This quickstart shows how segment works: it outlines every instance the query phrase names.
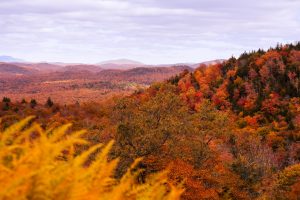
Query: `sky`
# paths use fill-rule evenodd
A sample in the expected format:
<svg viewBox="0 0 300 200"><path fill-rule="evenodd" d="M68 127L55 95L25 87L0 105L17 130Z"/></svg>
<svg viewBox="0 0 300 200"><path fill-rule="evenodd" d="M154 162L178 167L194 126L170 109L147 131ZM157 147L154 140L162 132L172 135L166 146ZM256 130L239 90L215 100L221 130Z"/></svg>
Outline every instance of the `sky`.
<svg viewBox="0 0 300 200"><path fill-rule="evenodd" d="M149 64L158 64L196 62L227 58L233 55L237 56L245 51L249 51L274 46L278 43L288 43L300 40L300 0L153 0L0 0L0 55L8 55L30 61L37 62L41 61L83 63L96 63L106 60L125 58L139 61Z"/></svg>

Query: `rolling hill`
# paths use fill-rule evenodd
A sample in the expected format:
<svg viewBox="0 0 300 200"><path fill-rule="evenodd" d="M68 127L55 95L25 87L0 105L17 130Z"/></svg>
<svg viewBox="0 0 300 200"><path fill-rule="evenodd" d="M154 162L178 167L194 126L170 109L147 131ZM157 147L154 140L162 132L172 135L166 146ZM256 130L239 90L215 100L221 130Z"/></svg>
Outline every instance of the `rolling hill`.
<svg viewBox="0 0 300 200"><path fill-rule="evenodd" d="M32 69L18 66L18 65L7 63L0 63L0 75L28 75L32 74L32 75L37 73L37 70Z"/></svg>

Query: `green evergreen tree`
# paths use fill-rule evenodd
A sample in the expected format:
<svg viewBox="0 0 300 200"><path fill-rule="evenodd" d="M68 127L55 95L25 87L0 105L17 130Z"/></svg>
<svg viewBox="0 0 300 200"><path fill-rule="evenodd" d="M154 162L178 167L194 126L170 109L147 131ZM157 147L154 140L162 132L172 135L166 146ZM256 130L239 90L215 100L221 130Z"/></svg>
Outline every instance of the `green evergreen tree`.
<svg viewBox="0 0 300 200"><path fill-rule="evenodd" d="M8 102L5 102L3 105L2 110L4 111L8 111L10 108L10 106Z"/></svg>
<svg viewBox="0 0 300 200"><path fill-rule="evenodd" d="M51 107L54 105L54 104L50 97L48 97L46 104L46 106Z"/></svg>
<svg viewBox="0 0 300 200"><path fill-rule="evenodd" d="M10 103L11 101L11 99L7 97L3 97L3 98L2 102L6 103Z"/></svg>
<svg viewBox="0 0 300 200"><path fill-rule="evenodd" d="M36 107L37 103L38 102L34 99L33 98L30 102L30 104L31 108L32 108Z"/></svg>

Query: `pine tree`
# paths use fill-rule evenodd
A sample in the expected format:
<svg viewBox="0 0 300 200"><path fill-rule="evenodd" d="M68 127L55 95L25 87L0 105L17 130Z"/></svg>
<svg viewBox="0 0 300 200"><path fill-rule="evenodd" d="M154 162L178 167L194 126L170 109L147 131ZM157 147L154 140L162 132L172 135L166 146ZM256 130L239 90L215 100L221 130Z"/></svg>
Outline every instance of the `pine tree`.
<svg viewBox="0 0 300 200"><path fill-rule="evenodd" d="M3 111L8 111L10 108L9 103L7 102L5 102L2 108Z"/></svg>
<svg viewBox="0 0 300 200"><path fill-rule="evenodd" d="M46 106L51 107L54 105L54 104L50 97L48 97L46 104Z"/></svg>
<svg viewBox="0 0 300 200"><path fill-rule="evenodd" d="M11 99L7 97L3 97L3 98L2 102L6 103L10 103L11 101Z"/></svg>
<svg viewBox="0 0 300 200"><path fill-rule="evenodd" d="M36 107L37 103L38 102L34 99L33 98L30 102L30 104L31 108L32 108Z"/></svg>

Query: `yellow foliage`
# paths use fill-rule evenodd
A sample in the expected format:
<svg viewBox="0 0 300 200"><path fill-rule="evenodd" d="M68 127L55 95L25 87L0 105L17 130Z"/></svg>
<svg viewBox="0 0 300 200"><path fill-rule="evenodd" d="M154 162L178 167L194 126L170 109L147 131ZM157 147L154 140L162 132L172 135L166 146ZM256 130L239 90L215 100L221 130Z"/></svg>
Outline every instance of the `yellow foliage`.
<svg viewBox="0 0 300 200"><path fill-rule="evenodd" d="M290 186L294 184L299 181L300 177L300 164L296 164L291 166L290 166L286 168L280 173L278 177L277 184L278 186L285 189Z"/></svg>
<svg viewBox="0 0 300 200"><path fill-rule="evenodd" d="M56 200L88 200L99 199L103 200L150 199L179 199L183 190L168 184L166 172L159 173L149 177L145 184L138 184L136 177L139 172L133 172L131 167L124 176L119 180L113 178L115 170L118 160L107 161L108 154L113 144L113 141L106 145L95 145L77 156L74 156L74 144L87 144L87 141L81 139L84 131L70 133L66 132L71 125L68 124L56 129L45 131L37 124L28 125L33 117L28 117L0 133L0 200L7 200L15 199L22 200L28 199L33 200L55 199ZM94 154L101 149L100 153L95 156L95 160L89 164L86 163L92 153ZM139 160L137 160L133 163L132 167L136 166Z"/></svg>

